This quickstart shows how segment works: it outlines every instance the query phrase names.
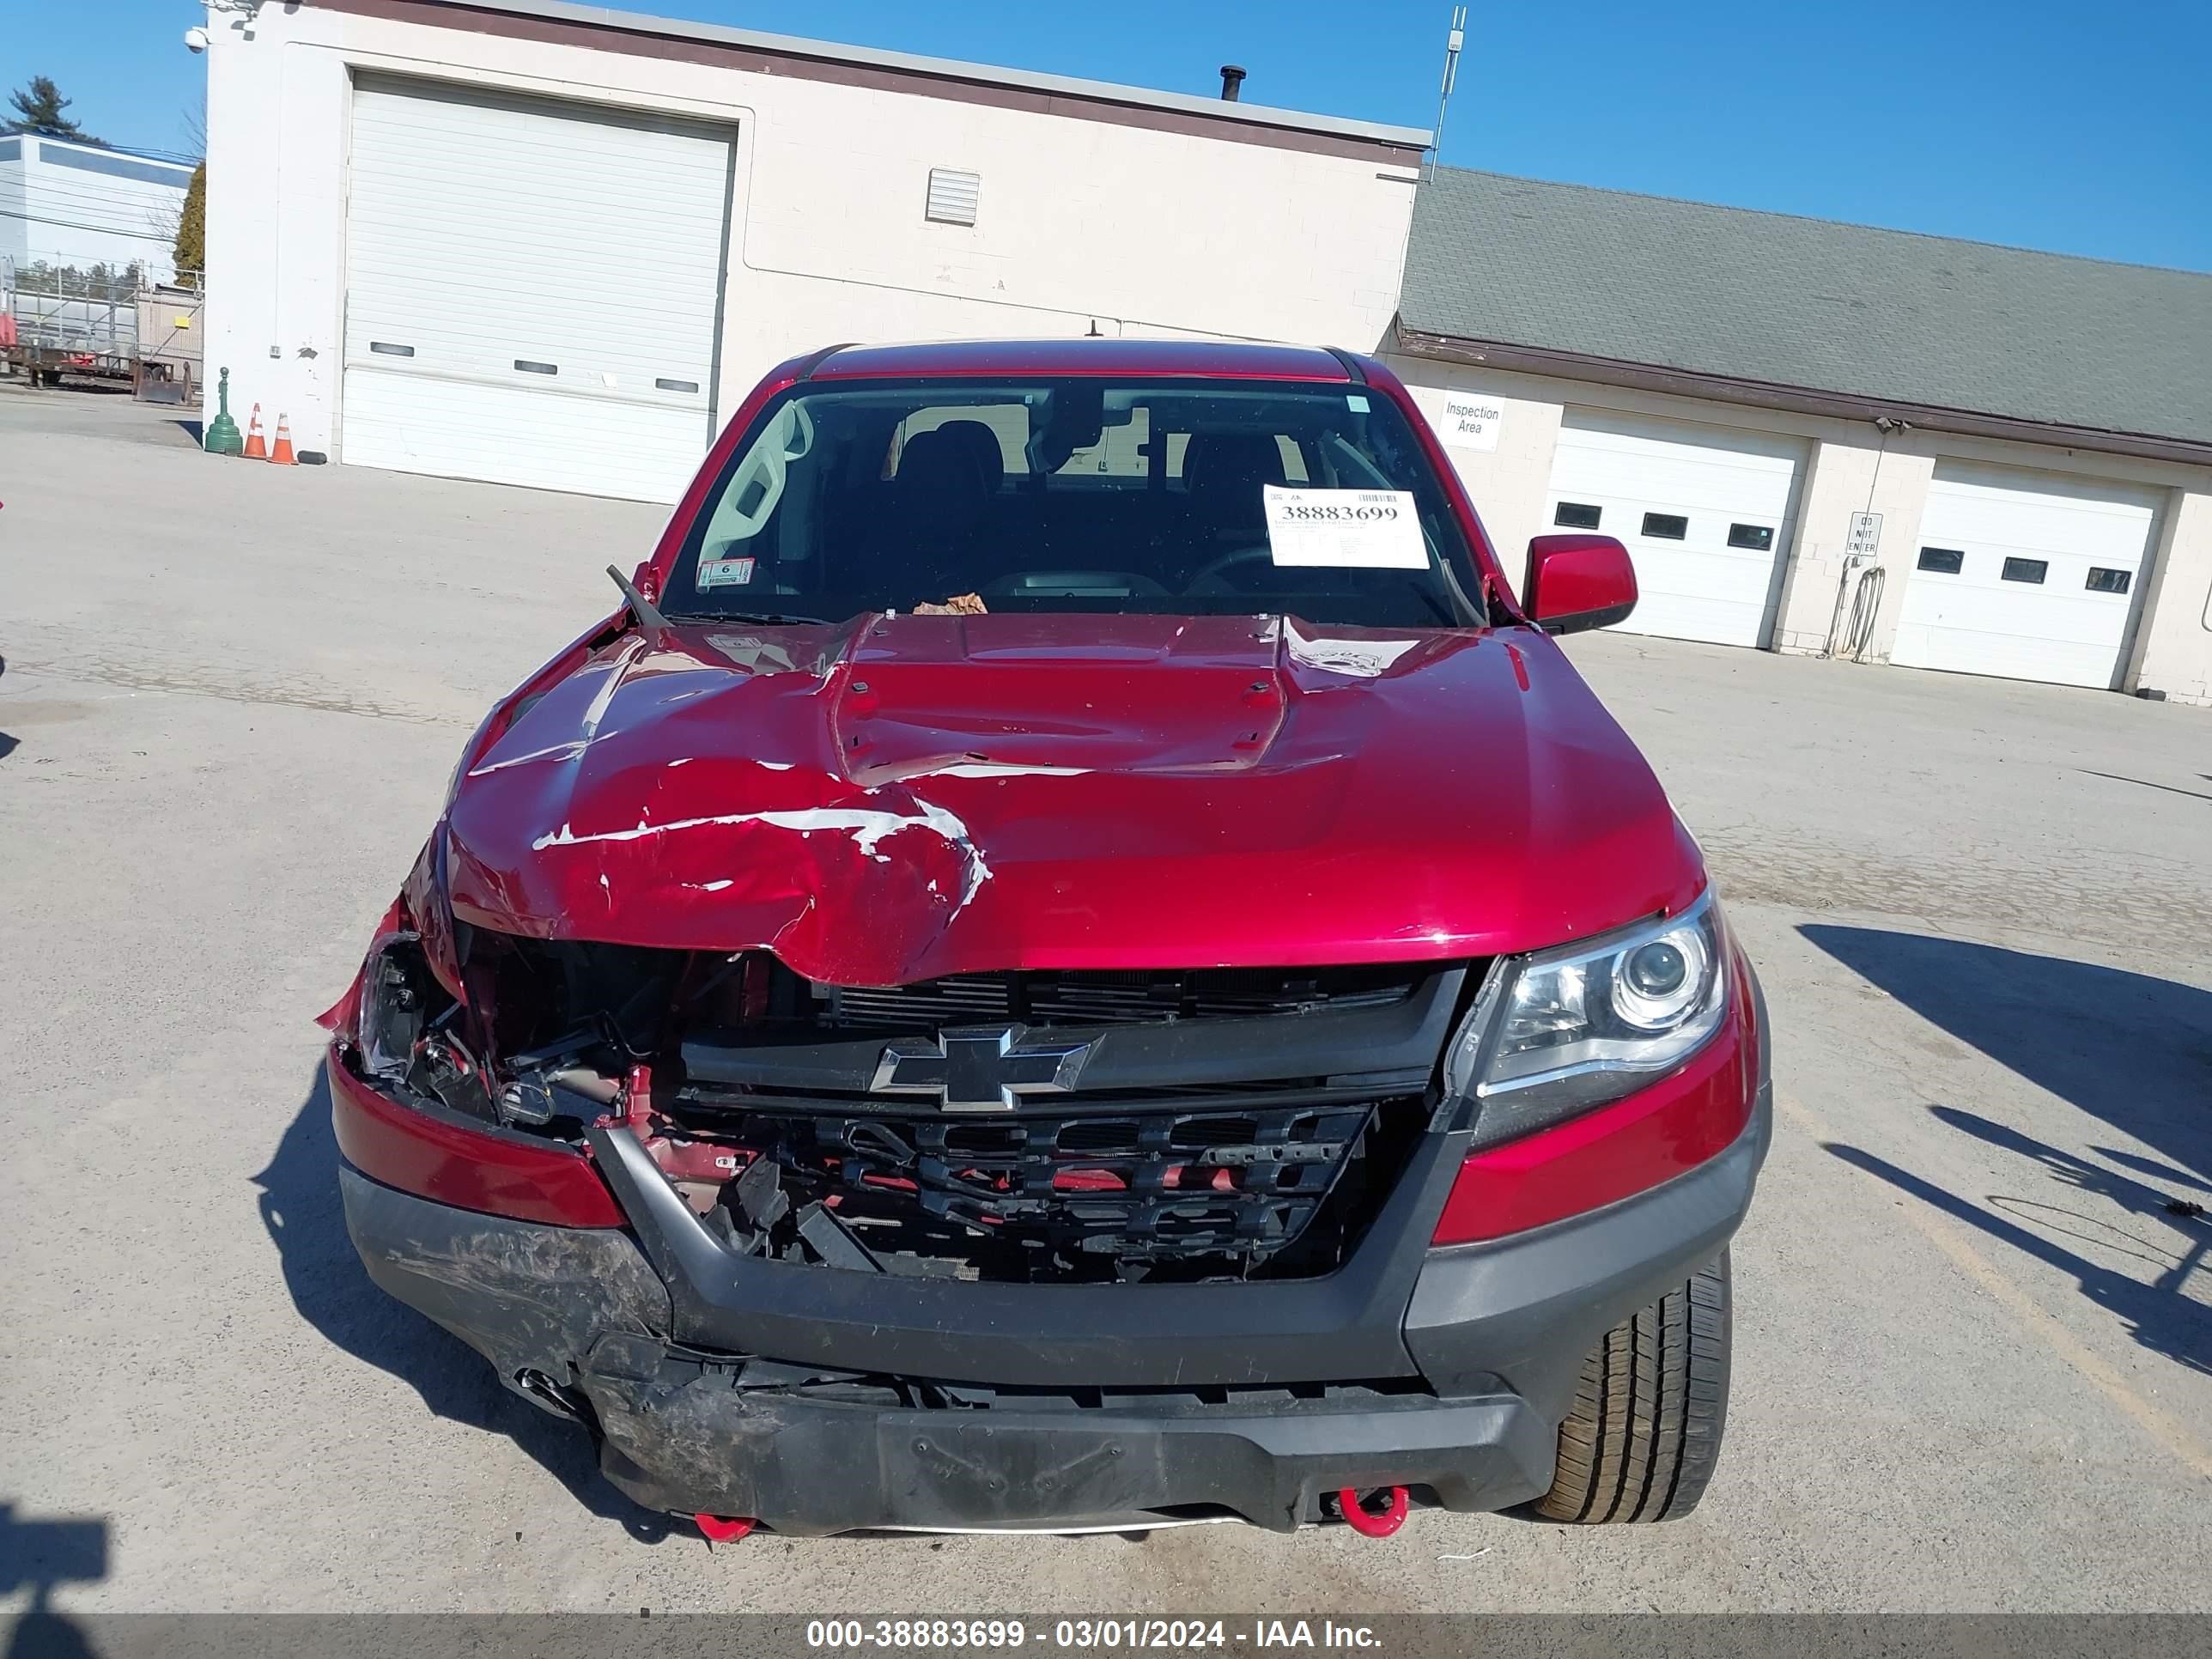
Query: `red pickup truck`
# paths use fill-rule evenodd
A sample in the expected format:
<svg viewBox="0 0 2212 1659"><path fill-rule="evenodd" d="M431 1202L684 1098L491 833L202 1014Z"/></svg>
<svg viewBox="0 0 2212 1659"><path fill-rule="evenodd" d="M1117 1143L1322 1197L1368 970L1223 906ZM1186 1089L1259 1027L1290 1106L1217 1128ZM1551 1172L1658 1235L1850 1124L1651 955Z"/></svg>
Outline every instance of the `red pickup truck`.
<svg viewBox="0 0 2212 1659"><path fill-rule="evenodd" d="M1540 537L1511 582L1436 439L1386 366L1341 351L1188 343L1078 341L824 350L775 368L737 412L613 613L496 705L465 747L441 815L331 1024L328 1071L350 1232L374 1280L477 1347L506 1384L595 1436L605 1474L640 1503L720 1528L1134 1529L1215 1519L1391 1531L1410 1509L1529 1509L1554 1521L1654 1521L1689 1511L1716 1468L1729 1376L1727 1244L1748 1206L1771 1122L1765 1008L1692 840L1646 764L1550 637L1626 616L1636 580L1620 544L1593 535Z"/></svg>

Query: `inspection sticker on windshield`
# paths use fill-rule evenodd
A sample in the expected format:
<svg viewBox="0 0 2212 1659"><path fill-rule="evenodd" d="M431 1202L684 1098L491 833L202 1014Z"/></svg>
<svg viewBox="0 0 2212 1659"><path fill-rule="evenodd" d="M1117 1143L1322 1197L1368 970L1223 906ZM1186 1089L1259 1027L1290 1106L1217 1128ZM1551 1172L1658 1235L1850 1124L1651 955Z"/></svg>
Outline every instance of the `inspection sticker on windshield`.
<svg viewBox="0 0 2212 1659"><path fill-rule="evenodd" d="M756 562L754 557L700 561L696 567L696 588L702 590L725 586L750 584L752 580Z"/></svg>
<svg viewBox="0 0 2212 1659"><path fill-rule="evenodd" d="M1426 570L1430 562L1411 493L1400 491L1285 488L1269 485L1262 489L1273 562L1279 567L1322 567Z"/></svg>

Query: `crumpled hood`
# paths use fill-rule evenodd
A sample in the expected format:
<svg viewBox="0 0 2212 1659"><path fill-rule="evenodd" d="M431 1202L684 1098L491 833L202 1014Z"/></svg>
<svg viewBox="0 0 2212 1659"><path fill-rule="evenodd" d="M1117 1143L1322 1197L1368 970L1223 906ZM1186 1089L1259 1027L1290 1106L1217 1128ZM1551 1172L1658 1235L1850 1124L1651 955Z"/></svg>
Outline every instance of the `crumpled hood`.
<svg viewBox="0 0 2212 1659"><path fill-rule="evenodd" d="M1704 882L1700 860L1644 761L1548 639L1533 633L1329 629L1255 617L868 617L840 627L678 626L657 647L633 633L607 646L527 708L459 780L445 825L450 898L460 919L514 933L708 951L770 948L799 974L825 981L876 985L1012 968L1278 966L1485 955L1572 939L1689 902Z"/></svg>

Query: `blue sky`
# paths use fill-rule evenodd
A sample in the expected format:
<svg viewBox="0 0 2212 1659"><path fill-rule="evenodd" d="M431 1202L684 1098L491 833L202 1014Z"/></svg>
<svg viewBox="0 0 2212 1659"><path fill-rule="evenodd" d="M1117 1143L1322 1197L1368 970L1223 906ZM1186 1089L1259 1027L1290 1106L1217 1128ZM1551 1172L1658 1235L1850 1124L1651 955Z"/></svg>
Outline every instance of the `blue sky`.
<svg viewBox="0 0 2212 1659"><path fill-rule="evenodd" d="M1449 164L2156 264L2212 271L2212 4L2203 0L1925 0L1915 6L1822 0L1476 0L1443 152ZM1425 127L1432 118L1449 4L1430 0L1134 0L1098 8L1053 0L969 0L956 5L849 0L629 0L635 10L1208 94L1224 61L1245 65L1249 100ZM181 149L205 79L180 35L204 15L194 0L0 0L0 82L11 89L33 72L53 76L88 129L118 143Z"/></svg>

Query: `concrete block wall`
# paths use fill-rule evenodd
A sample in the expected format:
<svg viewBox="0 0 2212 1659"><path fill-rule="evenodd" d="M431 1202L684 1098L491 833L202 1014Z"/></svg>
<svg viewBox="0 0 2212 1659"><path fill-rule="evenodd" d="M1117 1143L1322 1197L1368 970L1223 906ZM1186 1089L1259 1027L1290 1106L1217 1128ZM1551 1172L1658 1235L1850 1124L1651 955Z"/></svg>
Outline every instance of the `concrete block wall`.
<svg viewBox="0 0 2212 1659"><path fill-rule="evenodd" d="M1486 371L1393 354L1385 359L1405 383L1425 416L1443 441L1505 568L1519 581L1528 539L1548 530L1542 511L1565 404L1555 384L1524 376ZM1473 447L1455 441L1445 407L1448 398L1483 399L1500 408L1494 450Z"/></svg>
<svg viewBox="0 0 2212 1659"><path fill-rule="evenodd" d="M1918 522L1935 465L1932 453L1914 453L1900 441L1882 442L1878 433L1846 428L1812 438L1808 469L1801 480L1792 545L1784 574L1782 600L1771 641L1773 648L1789 653L1825 654L1843 633L1852 599L1845 582L1848 537L1853 515L1867 511L1882 514L1879 557L1873 563L1886 569L1908 548L1917 549ZM1896 613L1894 594L1904 579L1901 569L1883 578L1882 605L1865 655L1886 659Z"/></svg>
<svg viewBox="0 0 2212 1659"><path fill-rule="evenodd" d="M2177 488L2171 491L2158 535L2152 572L2136 638L2128 684L2164 690L2172 701L2212 707L2212 486L2195 489Z"/></svg>

